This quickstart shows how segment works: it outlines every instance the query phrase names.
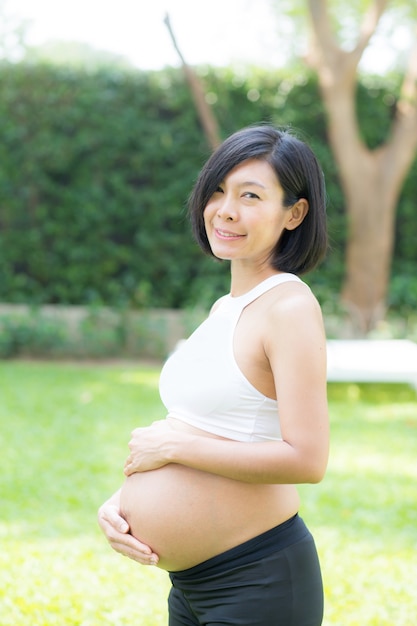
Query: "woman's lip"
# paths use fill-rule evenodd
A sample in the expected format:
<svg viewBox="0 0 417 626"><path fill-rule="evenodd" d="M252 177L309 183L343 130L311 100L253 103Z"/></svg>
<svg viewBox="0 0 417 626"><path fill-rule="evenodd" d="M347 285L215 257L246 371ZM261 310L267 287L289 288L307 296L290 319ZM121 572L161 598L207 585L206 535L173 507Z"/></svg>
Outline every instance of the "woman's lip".
<svg viewBox="0 0 417 626"><path fill-rule="evenodd" d="M221 229L216 228L215 231L217 236L226 239L240 238L244 236L243 235L229 231Z"/></svg>

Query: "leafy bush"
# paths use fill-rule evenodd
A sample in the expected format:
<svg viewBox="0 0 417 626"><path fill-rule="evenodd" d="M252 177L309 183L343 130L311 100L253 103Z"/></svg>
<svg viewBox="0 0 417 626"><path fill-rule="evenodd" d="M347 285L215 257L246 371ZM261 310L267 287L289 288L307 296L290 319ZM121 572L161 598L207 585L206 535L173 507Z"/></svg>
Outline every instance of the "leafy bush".
<svg viewBox="0 0 417 626"><path fill-rule="evenodd" d="M0 314L0 358L25 357L72 358L149 358L153 360L163 360L175 347L178 341L191 333L208 313L203 309L187 309L179 311L156 309L144 309L140 311L102 307L66 307L62 310L59 306L33 308L8 306L7 311Z"/></svg>
<svg viewBox="0 0 417 626"><path fill-rule="evenodd" d="M0 316L0 358L7 358L22 354L32 356L54 356L67 348L68 342L68 336L66 326L61 322L52 320L45 318L34 312L32 314L18 315L6 315Z"/></svg>
<svg viewBox="0 0 417 626"><path fill-rule="evenodd" d="M228 266L203 257L192 238L185 211L187 197L199 170L209 153L182 71L173 69L145 73L106 69L90 72L68 68L18 64L0 66L0 301L38 305L43 303L103 305L129 308L207 306L228 286ZM269 121L296 129L314 148L325 170L328 191L331 249L327 261L307 279L322 298L337 298L343 278L346 219L337 168L328 146L325 117L315 78L296 68L285 71L249 70L243 74L231 69L198 68L224 136L247 124ZM358 88L358 103L364 139L372 147L384 140L398 83L391 78L383 84L367 77ZM414 200L417 190L417 161L405 184L398 211L394 272L400 281L404 266L414 267L416 261ZM398 308L410 305L408 294L393 284L392 306Z"/></svg>

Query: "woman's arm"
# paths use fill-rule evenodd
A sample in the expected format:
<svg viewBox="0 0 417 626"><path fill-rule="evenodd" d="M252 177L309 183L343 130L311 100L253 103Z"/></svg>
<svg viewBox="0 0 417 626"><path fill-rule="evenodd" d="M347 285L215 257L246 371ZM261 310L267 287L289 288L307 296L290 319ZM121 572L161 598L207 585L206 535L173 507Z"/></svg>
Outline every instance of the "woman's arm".
<svg viewBox="0 0 417 626"><path fill-rule="evenodd" d="M129 445L131 452L125 467L126 474L153 469L169 463L175 463L248 483L284 484L311 483L319 482L324 477L328 456L329 434L326 389L326 345L320 309L311 292L295 290L288 298L281 298L271 307L262 323L264 328L264 350L273 374L278 401L282 440L258 443L246 443L197 436L186 432L172 430L163 422L159 422L148 428L135 430Z"/></svg>
<svg viewBox="0 0 417 626"><path fill-rule="evenodd" d="M129 527L126 521L120 514L120 489L98 509L98 523L105 536L114 550L144 565L156 565L158 562L158 556L152 552L151 548L135 539L129 532Z"/></svg>

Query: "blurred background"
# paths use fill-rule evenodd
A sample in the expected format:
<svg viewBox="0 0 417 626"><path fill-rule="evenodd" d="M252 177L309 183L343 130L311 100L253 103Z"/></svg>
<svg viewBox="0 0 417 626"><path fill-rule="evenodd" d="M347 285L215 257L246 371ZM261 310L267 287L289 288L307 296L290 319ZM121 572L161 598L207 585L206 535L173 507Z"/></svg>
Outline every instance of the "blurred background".
<svg viewBox="0 0 417 626"><path fill-rule="evenodd" d="M201 165L221 139L243 126L264 121L291 128L312 146L322 165L326 179L331 247L325 263L305 278L321 301L329 338L384 338L417 339L416 213L417 181L417 5L411 1L333 0L308 1L238 0L190 3L185 0L155 0L151 3L129 0L58 3L47 0L0 0L0 356L101 357L124 355L161 358L200 321L215 298L228 290L228 265L203 257L192 239L186 215L186 200Z"/></svg>

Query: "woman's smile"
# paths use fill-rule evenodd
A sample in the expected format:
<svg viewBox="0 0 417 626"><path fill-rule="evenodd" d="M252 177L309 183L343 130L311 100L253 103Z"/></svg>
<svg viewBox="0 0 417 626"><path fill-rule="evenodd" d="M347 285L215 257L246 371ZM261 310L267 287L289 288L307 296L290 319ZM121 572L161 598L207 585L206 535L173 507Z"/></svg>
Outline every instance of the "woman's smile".
<svg viewBox="0 0 417 626"><path fill-rule="evenodd" d="M230 171L209 200L204 211L205 228L213 254L222 259L251 261L257 264L265 262L276 245L292 214L283 207L283 190L271 166L265 161L254 159L245 161Z"/></svg>
<svg viewBox="0 0 417 626"><path fill-rule="evenodd" d="M232 239L240 239L244 237L244 235L230 231L218 228L215 228L215 233L218 238L231 240Z"/></svg>

